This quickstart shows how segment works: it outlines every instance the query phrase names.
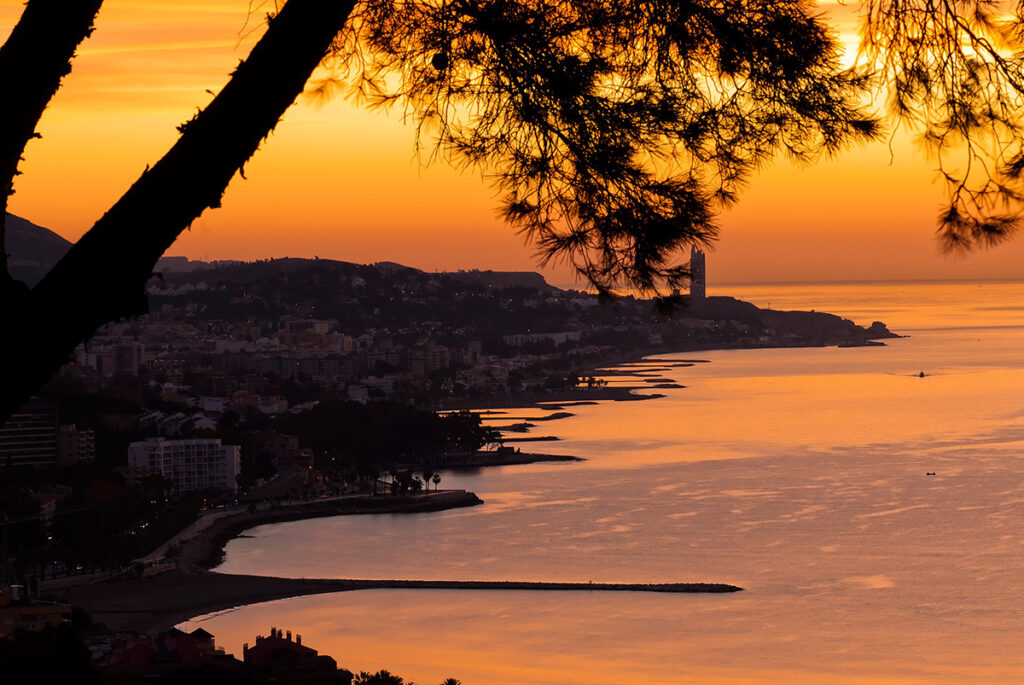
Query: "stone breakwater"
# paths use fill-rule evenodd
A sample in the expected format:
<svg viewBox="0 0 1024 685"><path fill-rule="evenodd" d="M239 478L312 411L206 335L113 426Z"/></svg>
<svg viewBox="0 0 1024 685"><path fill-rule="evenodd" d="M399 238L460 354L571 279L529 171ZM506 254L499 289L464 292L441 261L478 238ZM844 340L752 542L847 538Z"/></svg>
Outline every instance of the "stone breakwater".
<svg viewBox="0 0 1024 685"><path fill-rule="evenodd" d="M349 584L350 589L446 589L469 590L513 590L536 591L618 591L680 593L726 593L742 591L742 587L717 583L625 583L502 581L455 581L433 580L349 580L337 581Z"/></svg>
<svg viewBox="0 0 1024 685"><path fill-rule="evenodd" d="M652 584L501 581L302 579L209 573L197 575L175 570L155 577L103 583L73 588L67 597L113 631L135 631L154 634L197 616L251 604L293 597L344 591L380 589L427 589L489 591L583 591L596 592L619 591L677 593L726 593L740 591L736 586L712 583L674 583Z"/></svg>

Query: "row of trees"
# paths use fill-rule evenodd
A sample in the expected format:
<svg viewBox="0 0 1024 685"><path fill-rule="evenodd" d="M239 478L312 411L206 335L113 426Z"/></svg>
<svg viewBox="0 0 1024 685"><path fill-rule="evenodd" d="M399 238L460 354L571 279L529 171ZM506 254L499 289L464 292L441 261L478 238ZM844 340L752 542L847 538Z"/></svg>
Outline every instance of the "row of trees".
<svg viewBox="0 0 1024 685"><path fill-rule="evenodd" d="M273 427L281 433L298 436L301 444L312 448L319 467L329 470L349 470L355 478L371 478L391 464L431 464L448 451L473 452L499 440L500 433L483 425L479 415L469 411L463 411L440 414L391 402L371 402L367 404L337 400L325 400L310 410L296 414L284 414L273 420Z"/></svg>
<svg viewBox="0 0 1024 685"><path fill-rule="evenodd" d="M422 476L418 475L411 469L391 469L389 473L391 480L390 486L392 494L400 494L417 493L425 489L428 490L432 482L436 490L442 479L440 474L428 468L422 471Z"/></svg>

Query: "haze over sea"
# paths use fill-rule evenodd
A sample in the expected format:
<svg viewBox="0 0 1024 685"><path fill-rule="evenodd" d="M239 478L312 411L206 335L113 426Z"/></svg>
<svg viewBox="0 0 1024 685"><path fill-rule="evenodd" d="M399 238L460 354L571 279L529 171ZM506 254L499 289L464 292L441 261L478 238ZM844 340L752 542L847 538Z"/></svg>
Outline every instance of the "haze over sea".
<svg viewBox="0 0 1024 685"><path fill-rule="evenodd" d="M313 577L655 582L702 581L738 584L746 591L729 595L464 591L362 591L278 601L194 620L234 653L272 625L302 633L303 641L354 670L388 669L424 685L455 675L467 685L674 683L1024 683L1024 311L1023 283L740 286L714 290L777 309L813 309L840 314L866 326L876 319L909 338L887 341L885 347L737 350L663 355L662 359L701 359L709 362L662 372L686 388L660 390L666 397L650 401L571 407L575 416L534 429L563 438L538 450L587 457L584 463L538 464L445 475L441 486L473 489L487 502L482 507L438 513L317 519L256 528L228 545L224 572ZM645 374L664 367L654 358L630 367ZM524 409L509 416L541 415Z"/></svg>

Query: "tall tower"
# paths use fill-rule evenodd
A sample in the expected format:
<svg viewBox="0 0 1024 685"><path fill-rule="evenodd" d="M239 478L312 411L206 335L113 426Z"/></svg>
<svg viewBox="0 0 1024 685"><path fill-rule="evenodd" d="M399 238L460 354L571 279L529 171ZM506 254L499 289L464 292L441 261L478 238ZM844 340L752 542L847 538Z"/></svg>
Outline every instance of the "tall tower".
<svg viewBox="0 0 1024 685"><path fill-rule="evenodd" d="M706 266L705 253L694 244L691 248L689 267L691 275L690 284L690 297L694 300L703 300L706 296Z"/></svg>

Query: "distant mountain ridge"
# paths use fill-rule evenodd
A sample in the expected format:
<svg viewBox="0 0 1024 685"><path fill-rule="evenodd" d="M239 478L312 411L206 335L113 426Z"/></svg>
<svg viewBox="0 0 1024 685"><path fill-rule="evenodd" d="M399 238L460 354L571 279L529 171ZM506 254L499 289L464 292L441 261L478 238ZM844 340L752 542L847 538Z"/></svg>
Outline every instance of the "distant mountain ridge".
<svg viewBox="0 0 1024 685"><path fill-rule="evenodd" d="M7 247L12 276L33 286L63 257L72 243L50 230L15 215L7 213ZM240 267L243 272L266 270L286 272L301 268L314 261L354 267L365 266L338 260L317 260L301 258L285 258L247 262L232 260L202 261L180 256L164 256L159 261L155 271L178 274L200 272L228 267ZM555 287L547 283L542 275L536 272L518 271L467 270L447 272L439 274L455 280L491 288L526 287L541 290L558 291ZM388 261L367 265L384 273L408 272L427 273L419 269ZM268 265L263 267L245 267L257 264Z"/></svg>
<svg viewBox="0 0 1024 685"><path fill-rule="evenodd" d="M164 257L157 264L156 271L173 276L177 279L196 282L208 279L237 279L241 281L258 278L289 275L296 272L314 268L331 269L351 275L359 275L363 269L394 277L403 273L444 278L489 289L499 289L522 287L553 293L560 292L559 288L548 284L542 275L536 272L516 271L466 270L441 272L428 272L394 262L383 261L365 265L338 260L285 257L247 262L225 260L214 262L206 262L179 257Z"/></svg>
<svg viewBox="0 0 1024 685"><path fill-rule="evenodd" d="M6 248L8 253L11 274L16 280L20 280L31 286L38 282L64 255L70 247L72 243L50 230L8 212L6 219Z"/></svg>

